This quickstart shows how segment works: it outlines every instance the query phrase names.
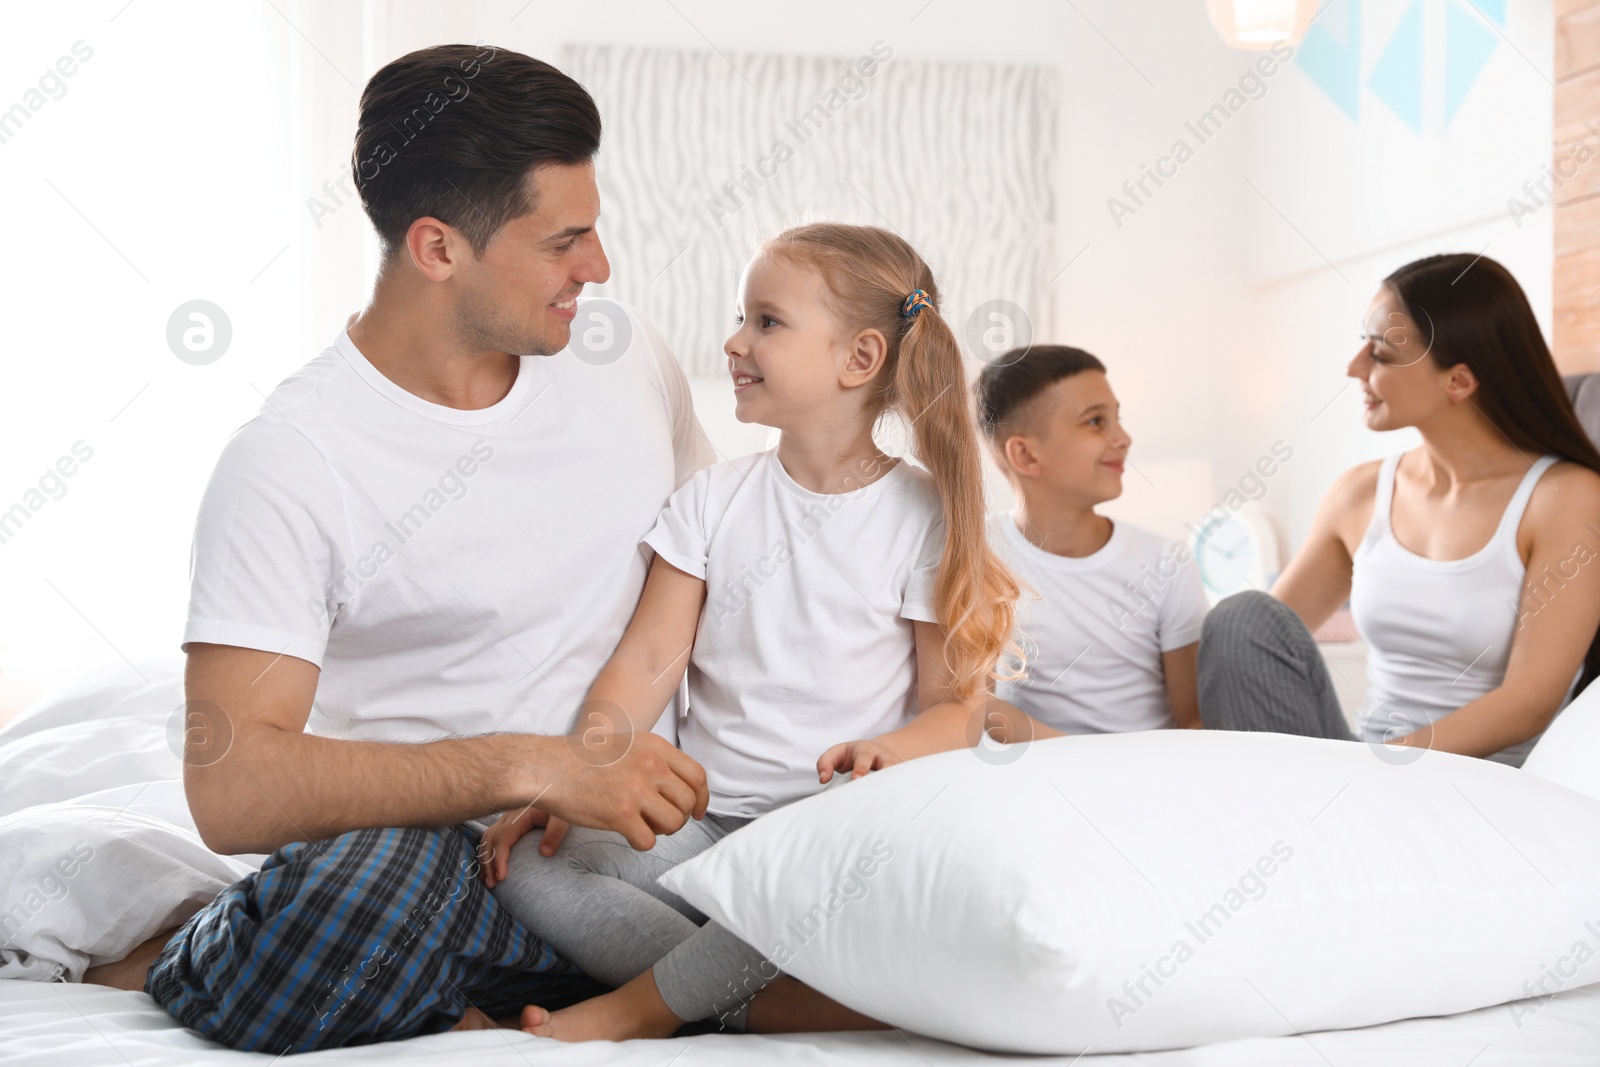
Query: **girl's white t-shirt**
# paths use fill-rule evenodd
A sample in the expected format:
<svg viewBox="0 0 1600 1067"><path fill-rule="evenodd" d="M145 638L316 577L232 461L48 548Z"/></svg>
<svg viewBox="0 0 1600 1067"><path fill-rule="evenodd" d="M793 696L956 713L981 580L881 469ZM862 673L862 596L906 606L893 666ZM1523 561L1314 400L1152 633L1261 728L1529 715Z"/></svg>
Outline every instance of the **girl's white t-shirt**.
<svg viewBox="0 0 1600 1067"><path fill-rule="evenodd" d="M795 482L771 450L703 469L677 491L644 542L674 567L707 581L707 593L688 669L689 712L679 728L680 747L706 769L715 814L753 817L820 790L815 762L834 743L872 737L901 727L917 712L914 620L935 622L934 585L944 539L942 508L929 474L903 460L864 487L838 494L814 493Z"/></svg>
<svg viewBox="0 0 1600 1067"><path fill-rule="evenodd" d="M1152 532L1117 521L1106 544L1087 557L1071 558L1047 552L1027 540L1010 512L990 516L990 543L1036 597L1025 590L1018 606L1017 639L1027 658L1025 679L998 684L996 693L1045 724L1072 734L1122 732L1174 726L1161 655L1198 641L1208 607L1196 563L1183 544L1166 541Z"/></svg>
<svg viewBox="0 0 1600 1067"><path fill-rule="evenodd" d="M387 379L342 332L333 346L278 386L223 450L201 503L192 550L189 614L183 640L242 647L296 657L321 668L308 729L319 735L406 742L506 731L564 735L635 611L650 558L638 545L675 487L716 458L694 416L685 374L650 325L629 309L630 341L610 363L587 362L572 352L522 357L516 380L503 400L483 410L457 410L419 398Z"/></svg>

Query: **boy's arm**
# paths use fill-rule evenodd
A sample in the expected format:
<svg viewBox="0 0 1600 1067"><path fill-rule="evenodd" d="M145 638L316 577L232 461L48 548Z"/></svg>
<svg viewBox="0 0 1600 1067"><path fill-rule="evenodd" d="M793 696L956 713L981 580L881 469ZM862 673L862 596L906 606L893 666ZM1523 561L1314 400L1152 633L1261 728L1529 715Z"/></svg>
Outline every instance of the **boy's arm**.
<svg viewBox="0 0 1600 1067"><path fill-rule="evenodd" d="M1197 676L1198 642L1160 654L1167 694L1175 722L1179 728L1192 729L1202 728L1198 709Z"/></svg>

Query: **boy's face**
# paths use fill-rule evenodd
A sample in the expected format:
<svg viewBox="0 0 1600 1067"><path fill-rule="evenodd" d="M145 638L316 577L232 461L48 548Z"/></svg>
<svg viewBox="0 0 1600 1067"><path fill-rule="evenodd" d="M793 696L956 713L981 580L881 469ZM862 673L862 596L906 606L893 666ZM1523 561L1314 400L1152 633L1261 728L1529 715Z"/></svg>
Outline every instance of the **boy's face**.
<svg viewBox="0 0 1600 1067"><path fill-rule="evenodd" d="M1122 477L1131 438L1119 422L1119 405L1104 372L1086 371L1059 380L1030 402L1023 423L1004 443L1007 464L1027 494L1042 493L1090 506L1117 498L1122 493Z"/></svg>

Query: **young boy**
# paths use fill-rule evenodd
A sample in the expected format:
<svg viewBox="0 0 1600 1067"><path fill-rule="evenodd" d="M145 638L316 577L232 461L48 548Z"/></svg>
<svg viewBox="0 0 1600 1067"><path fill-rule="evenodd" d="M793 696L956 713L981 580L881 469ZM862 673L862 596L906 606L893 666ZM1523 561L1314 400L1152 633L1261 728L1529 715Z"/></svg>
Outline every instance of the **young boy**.
<svg viewBox="0 0 1600 1067"><path fill-rule="evenodd" d="M1120 495L1130 437L1119 422L1119 406L1100 360L1078 348L1037 345L1006 353L983 371L978 384L978 419L1017 497L1013 511L990 516L990 542L1037 598L1025 593L1018 611L1018 641L1027 657L1025 678L1000 685L996 694L1035 719L1034 736L1200 726L1196 692L1196 651L1207 604L1198 572L1188 552L1151 532L1097 515L1095 507Z"/></svg>

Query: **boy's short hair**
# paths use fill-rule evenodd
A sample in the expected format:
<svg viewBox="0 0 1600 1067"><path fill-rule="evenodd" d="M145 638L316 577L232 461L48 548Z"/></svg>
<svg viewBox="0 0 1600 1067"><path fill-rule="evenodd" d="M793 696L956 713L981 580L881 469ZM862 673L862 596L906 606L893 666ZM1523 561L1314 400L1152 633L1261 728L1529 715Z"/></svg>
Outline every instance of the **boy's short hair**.
<svg viewBox="0 0 1600 1067"><path fill-rule="evenodd" d="M1008 351L984 368L979 377L976 391L979 423L990 440L998 444L1027 405L1057 381L1088 371L1106 372L1100 359L1081 349L1062 345L1034 345Z"/></svg>

